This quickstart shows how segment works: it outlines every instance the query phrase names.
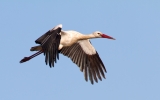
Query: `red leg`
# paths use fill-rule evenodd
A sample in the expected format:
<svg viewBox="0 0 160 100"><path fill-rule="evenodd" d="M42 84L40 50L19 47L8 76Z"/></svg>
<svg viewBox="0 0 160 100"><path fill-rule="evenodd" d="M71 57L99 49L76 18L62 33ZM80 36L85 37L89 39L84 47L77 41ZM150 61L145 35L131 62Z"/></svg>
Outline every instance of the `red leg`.
<svg viewBox="0 0 160 100"><path fill-rule="evenodd" d="M41 54L42 53L44 52L42 51L38 51L38 52L28 57L24 57L20 62L21 63L25 62Z"/></svg>

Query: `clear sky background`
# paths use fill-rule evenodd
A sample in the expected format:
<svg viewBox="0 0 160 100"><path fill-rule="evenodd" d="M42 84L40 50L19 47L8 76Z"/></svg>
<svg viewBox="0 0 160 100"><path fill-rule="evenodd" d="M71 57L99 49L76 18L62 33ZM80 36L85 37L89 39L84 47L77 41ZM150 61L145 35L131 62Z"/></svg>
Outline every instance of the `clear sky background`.
<svg viewBox="0 0 160 100"><path fill-rule="evenodd" d="M0 3L0 66L0 100L160 100L160 0L76 0L51 0L45 1L29 0L25 2L16 0L10 1L1 0ZM49 66L44 63L44 55L41 55L25 63L20 64L19 62L24 56L28 56L34 53L29 51L31 47L36 45L34 41L40 36L58 24L63 24L63 30L75 30L85 34L91 33L95 31L100 31L116 38L116 40L100 39L92 39L91 42L98 52L107 69L106 78L93 85L89 82L85 82L83 74L75 64L68 58L60 54L60 59L54 68L49 68Z"/></svg>

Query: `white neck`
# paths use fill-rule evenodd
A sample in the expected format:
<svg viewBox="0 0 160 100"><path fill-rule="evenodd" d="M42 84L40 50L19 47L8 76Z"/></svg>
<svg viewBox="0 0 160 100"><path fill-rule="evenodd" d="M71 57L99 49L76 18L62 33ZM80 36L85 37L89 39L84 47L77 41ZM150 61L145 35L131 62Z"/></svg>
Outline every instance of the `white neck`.
<svg viewBox="0 0 160 100"><path fill-rule="evenodd" d="M96 38L95 35L91 34L86 35L82 34L80 37L80 41L81 40L87 39Z"/></svg>

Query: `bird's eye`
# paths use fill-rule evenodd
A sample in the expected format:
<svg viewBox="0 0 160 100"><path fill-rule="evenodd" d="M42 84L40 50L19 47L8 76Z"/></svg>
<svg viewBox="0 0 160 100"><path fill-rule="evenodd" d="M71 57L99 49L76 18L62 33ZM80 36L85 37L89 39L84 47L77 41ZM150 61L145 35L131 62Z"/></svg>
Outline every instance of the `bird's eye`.
<svg viewBox="0 0 160 100"><path fill-rule="evenodd" d="M101 33L96 33L99 34Z"/></svg>

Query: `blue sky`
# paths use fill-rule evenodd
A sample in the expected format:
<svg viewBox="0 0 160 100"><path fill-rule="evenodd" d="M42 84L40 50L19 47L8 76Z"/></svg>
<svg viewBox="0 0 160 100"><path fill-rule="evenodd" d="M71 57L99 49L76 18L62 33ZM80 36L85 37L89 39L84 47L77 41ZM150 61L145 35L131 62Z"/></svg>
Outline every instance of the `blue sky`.
<svg viewBox="0 0 160 100"><path fill-rule="evenodd" d="M160 100L160 79L160 44L160 0L86 0L77 1L73 0L63 1L64 0L41 1L43 0L35 1L29 1L24 2L16 0L9 2L2 0L0 2L0 41L1 49L0 56L1 54L0 81L0 100L74 100ZM63 24L63 30L75 30L87 35L95 31L101 31L117 39L115 41L106 39L92 39L91 42L98 52L107 69L106 78L101 81L97 84L91 85L90 82L85 82L83 74L75 64L71 60L60 54L60 60L56 63L54 68L49 68L49 66L45 65L44 59L44 55L41 55L25 63L21 64L19 62L24 56L28 56L34 53L29 51L30 47L37 45L33 42L40 36L57 24Z"/></svg>

